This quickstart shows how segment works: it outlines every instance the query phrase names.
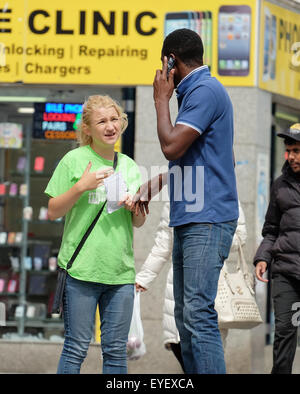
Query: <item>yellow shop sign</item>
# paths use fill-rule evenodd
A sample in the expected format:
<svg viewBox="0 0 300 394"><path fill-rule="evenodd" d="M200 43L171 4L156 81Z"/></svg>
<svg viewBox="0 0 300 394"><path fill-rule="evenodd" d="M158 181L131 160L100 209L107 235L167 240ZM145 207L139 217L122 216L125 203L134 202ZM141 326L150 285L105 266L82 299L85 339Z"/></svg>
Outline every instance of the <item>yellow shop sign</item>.
<svg viewBox="0 0 300 394"><path fill-rule="evenodd" d="M45 2L34 0L0 0L0 82L15 82L35 84L87 84L122 85L151 85L157 68L161 68L160 55L163 40L166 35L177 28L185 27L197 31L201 36L205 47L204 60L211 69L212 74L219 78L226 86L254 86L256 79L256 66L255 53L257 36L256 32L257 0L246 0L242 2L235 0L213 0L205 4L194 0L178 1L163 1L154 0L148 4L137 0L102 2L94 0L64 2L60 0Z"/></svg>
<svg viewBox="0 0 300 394"><path fill-rule="evenodd" d="M300 95L300 13L293 12L263 0L261 7L261 31L260 60L259 87L272 92L294 98L299 99Z"/></svg>

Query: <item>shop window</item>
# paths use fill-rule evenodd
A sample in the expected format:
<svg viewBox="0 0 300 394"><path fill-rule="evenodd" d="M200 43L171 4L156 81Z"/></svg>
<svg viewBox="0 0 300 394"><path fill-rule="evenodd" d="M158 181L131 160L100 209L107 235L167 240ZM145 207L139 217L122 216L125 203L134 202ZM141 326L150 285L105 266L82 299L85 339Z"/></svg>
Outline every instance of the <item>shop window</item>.
<svg viewBox="0 0 300 394"><path fill-rule="evenodd" d="M43 138L43 126L38 117L43 120L46 98L34 102L1 100L0 105L0 307L0 311L3 315L3 305L5 305L5 314L6 326L1 326L2 316L0 314L0 337L13 339L13 335L32 335L46 339L63 334L63 320L51 317L51 307L55 290L57 257L60 246L64 223L63 219L49 222L47 215L48 198L43 192L59 160L69 151L77 147L77 141L71 138L72 131L67 130L69 139L55 138L64 129L57 123L65 121L75 125L78 120L76 113L76 103L82 103L85 97L95 92L82 92L76 91L66 114L61 111L63 104L59 98L64 93L49 91L50 103L58 102L57 111L50 111L44 122L51 122L50 138ZM111 91L99 92L99 94L109 94L124 106L125 111L128 115L129 125L116 149L133 158L134 152L134 124L135 88L124 88ZM20 124L22 133L15 139L11 138L1 139L1 127L3 123L11 125L11 137L15 131L17 136ZM71 116L69 110L73 104L75 113ZM99 337L99 330L95 331L95 338Z"/></svg>

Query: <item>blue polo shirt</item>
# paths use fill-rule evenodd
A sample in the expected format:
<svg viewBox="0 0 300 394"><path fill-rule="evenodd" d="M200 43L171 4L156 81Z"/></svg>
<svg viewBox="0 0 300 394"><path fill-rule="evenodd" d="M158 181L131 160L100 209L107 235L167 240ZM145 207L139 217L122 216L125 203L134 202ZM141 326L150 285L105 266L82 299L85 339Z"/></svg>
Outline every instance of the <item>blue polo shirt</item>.
<svg viewBox="0 0 300 394"><path fill-rule="evenodd" d="M211 76L207 66L203 66L194 70L179 83L176 90L179 109L176 124L184 124L199 132L199 136L182 157L169 163L170 226L177 226L190 223L219 223L238 219L239 214L233 153L233 112L231 100L222 84L215 78Z"/></svg>

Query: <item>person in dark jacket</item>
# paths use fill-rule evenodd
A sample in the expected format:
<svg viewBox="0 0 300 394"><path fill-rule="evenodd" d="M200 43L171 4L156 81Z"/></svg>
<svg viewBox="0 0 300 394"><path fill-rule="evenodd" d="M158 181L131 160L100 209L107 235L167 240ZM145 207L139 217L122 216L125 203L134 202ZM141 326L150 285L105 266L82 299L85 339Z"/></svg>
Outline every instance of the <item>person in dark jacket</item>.
<svg viewBox="0 0 300 394"><path fill-rule="evenodd" d="M256 278L265 283L269 280L263 278L263 274L270 268L272 281L272 297L274 306L275 324L275 335L273 349L273 374L291 374L297 343L297 331L298 325L294 318L295 308L300 301L300 123L277 135L283 138L286 149L286 161L283 166L281 175L273 183L270 196L270 200L262 232L263 238L254 258L254 264L256 268Z"/></svg>

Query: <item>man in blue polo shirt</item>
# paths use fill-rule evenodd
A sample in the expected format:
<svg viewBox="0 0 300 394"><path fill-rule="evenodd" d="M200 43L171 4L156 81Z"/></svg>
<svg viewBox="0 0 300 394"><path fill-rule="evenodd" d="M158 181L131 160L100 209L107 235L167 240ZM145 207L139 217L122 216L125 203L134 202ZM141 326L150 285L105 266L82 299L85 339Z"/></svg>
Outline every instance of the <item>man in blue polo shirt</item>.
<svg viewBox="0 0 300 394"><path fill-rule="evenodd" d="M217 313L214 308L219 276L224 261L228 256L239 213L234 169L233 146L233 111L230 99L222 84L212 77L207 66L203 65L203 48L202 41L198 34L188 29L179 29L169 34L164 41L162 50L163 70L157 70L154 82L154 99L157 116L157 131L162 151L169 162L170 226L174 227L173 269L174 277L175 317L179 332L185 369L187 373L225 373L224 351L218 326ZM170 117L169 102L175 86L179 109L174 127ZM167 77L167 61L173 57L173 67Z"/></svg>

